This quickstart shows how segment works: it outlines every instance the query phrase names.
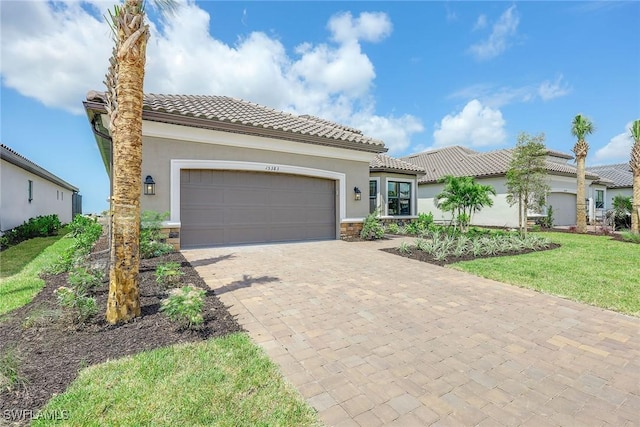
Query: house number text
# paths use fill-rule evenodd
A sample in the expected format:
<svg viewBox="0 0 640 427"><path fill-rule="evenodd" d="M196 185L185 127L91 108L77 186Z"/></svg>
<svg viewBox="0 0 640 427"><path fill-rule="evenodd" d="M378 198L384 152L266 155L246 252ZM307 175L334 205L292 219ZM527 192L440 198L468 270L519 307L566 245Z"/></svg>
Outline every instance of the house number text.
<svg viewBox="0 0 640 427"><path fill-rule="evenodd" d="M265 170L270 171L277 171L279 170L279 166L267 166L266 165Z"/></svg>

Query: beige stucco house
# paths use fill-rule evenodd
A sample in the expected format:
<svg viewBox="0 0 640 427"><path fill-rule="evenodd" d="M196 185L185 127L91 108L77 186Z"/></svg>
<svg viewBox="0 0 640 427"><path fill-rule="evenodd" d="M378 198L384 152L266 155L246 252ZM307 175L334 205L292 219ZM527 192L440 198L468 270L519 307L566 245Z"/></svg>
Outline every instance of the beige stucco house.
<svg viewBox="0 0 640 427"><path fill-rule="evenodd" d="M412 163L424 169L425 173L418 181L418 213L432 212L435 220L444 221L450 220L450 213L443 212L436 207L434 201L436 195L443 190L444 184L437 182L444 175L465 176L474 176L477 183L494 186L497 194L493 199L493 206L484 208L473 216L473 224L491 226L518 227L518 215L517 206L510 206L507 201L506 175L512 155L512 149L504 149L487 152L479 152L460 146L452 146L403 157L402 160ZM576 225L576 194L577 190L576 167L567 163L574 158L569 154L548 150L546 161L547 176L550 189L547 199L547 206L553 206L554 224L559 226ZM586 178L588 205L587 217L593 221L598 217L600 211L596 207L596 201L605 200L607 187L611 182L595 173L587 171ZM540 213L530 212L531 217L539 217Z"/></svg>
<svg viewBox="0 0 640 427"><path fill-rule="evenodd" d="M75 213L81 213L81 199L78 193L79 189L34 163L7 146L0 144L0 234L21 225L29 219L39 216L56 214L62 223L67 223L72 220Z"/></svg>
<svg viewBox="0 0 640 427"><path fill-rule="evenodd" d="M383 142L367 136L358 130L311 116L290 114L238 99L220 96L145 95L143 115L143 157L141 182L149 178L155 183L155 194L141 194L141 209L169 213L169 219L165 225L171 230L172 242L182 248L215 245L324 239L334 239L359 232L361 221L369 214L368 189L370 184L369 164L387 150ZM111 174L111 146L103 93L90 92L84 104L108 173ZM381 184L388 185L385 172L404 180L410 175L380 170ZM415 213L416 172L413 172L413 202L409 216Z"/></svg>

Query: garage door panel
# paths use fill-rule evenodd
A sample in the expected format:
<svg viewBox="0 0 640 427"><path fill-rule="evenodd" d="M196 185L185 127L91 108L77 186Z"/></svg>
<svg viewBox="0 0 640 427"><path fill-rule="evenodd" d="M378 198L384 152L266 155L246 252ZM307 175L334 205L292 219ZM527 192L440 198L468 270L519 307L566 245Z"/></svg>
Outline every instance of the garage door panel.
<svg viewBox="0 0 640 427"><path fill-rule="evenodd" d="M576 224L576 195L568 193L550 193L547 199L547 205L553 207L554 225L561 226L568 226Z"/></svg>
<svg viewBox="0 0 640 427"><path fill-rule="evenodd" d="M182 224L181 243L182 247L320 239L335 239L336 233L335 181L319 178L282 174L236 171L198 170L182 170L181 175L181 220Z"/></svg>

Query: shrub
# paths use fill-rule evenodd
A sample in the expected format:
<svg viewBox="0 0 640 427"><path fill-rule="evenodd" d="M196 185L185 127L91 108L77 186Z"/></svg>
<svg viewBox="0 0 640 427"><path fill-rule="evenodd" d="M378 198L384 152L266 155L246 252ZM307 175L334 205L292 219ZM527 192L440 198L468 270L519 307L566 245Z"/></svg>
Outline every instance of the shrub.
<svg viewBox="0 0 640 427"><path fill-rule="evenodd" d="M103 275L100 271L89 269L85 267L77 267L69 273L67 280L70 285L79 293L83 294L100 285Z"/></svg>
<svg viewBox="0 0 640 427"><path fill-rule="evenodd" d="M173 321L175 321L188 328L193 328L203 323L204 319L202 313L205 291L201 289L189 286L180 288L176 288L170 291L169 297L162 301L160 309Z"/></svg>
<svg viewBox="0 0 640 427"><path fill-rule="evenodd" d="M547 209L547 211L546 216L541 219L540 225L545 228L552 228L554 223L553 208L550 204Z"/></svg>
<svg viewBox="0 0 640 427"><path fill-rule="evenodd" d="M411 252L411 247L407 242L403 242L400 244L399 251L401 253L406 254L410 254Z"/></svg>
<svg viewBox="0 0 640 427"><path fill-rule="evenodd" d="M164 255L174 251L173 246L165 242L166 236L161 233L162 222L168 218L168 212L162 213L151 211L145 211L141 213L140 230L140 238L139 247L141 258L152 258Z"/></svg>
<svg viewBox="0 0 640 427"><path fill-rule="evenodd" d="M23 224L8 231L0 238L0 245L3 249L7 247L12 246L29 239L37 237L45 237L55 235L62 225L56 213L51 215L39 216L27 220Z"/></svg>
<svg viewBox="0 0 640 427"><path fill-rule="evenodd" d="M156 282L160 285L165 288L175 287L180 281L181 276L184 274L181 270L181 265L177 262L166 262L168 263L161 264L156 267Z"/></svg>
<svg viewBox="0 0 640 427"><path fill-rule="evenodd" d="M0 392L11 391L15 388L18 388L26 384L27 380L23 378L19 371L20 364L20 360L15 349L11 348L6 348L0 355Z"/></svg>
<svg viewBox="0 0 640 427"><path fill-rule="evenodd" d="M374 240L381 239L384 235L384 228L382 224L378 218L378 213L375 211L367 216L364 220L362 230L360 235L362 239L370 240Z"/></svg>
<svg viewBox="0 0 640 427"><path fill-rule="evenodd" d="M95 298L90 297L73 289L65 287L60 287L54 291L55 293L59 304L72 323L77 324L82 324L95 315L98 311Z"/></svg>
<svg viewBox="0 0 640 427"><path fill-rule="evenodd" d="M399 234L400 228L398 224L394 222L387 225L386 230L387 233L394 234Z"/></svg>
<svg viewBox="0 0 640 427"><path fill-rule="evenodd" d="M90 253L94 243L98 240L102 233L102 227L96 220L77 214L69 225L70 231L68 238L74 239L73 245L59 257L57 261L46 270L50 273L56 274L69 271L75 266L79 266Z"/></svg>

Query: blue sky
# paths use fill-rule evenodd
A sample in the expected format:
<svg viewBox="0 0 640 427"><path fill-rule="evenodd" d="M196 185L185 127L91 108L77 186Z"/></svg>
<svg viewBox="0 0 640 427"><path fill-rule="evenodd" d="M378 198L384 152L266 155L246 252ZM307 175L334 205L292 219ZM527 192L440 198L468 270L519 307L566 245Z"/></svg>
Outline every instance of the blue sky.
<svg viewBox="0 0 640 427"><path fill-rule="evenodd" d="M575 141L570 133L571 120L578 112L591 118L597 131L587 139L591 147L587 160L589 165L627 162L632 144L628 130L631 121L640 118L640 38L637 33L640 2L482 2L386 2L301 2L187 1L169 18L150 10L151 36L148 47L145 91L157 93L229 95L298 114L312 114L362 129L366 134L384 140L391 155L401 156L443 146L461 145L481 151L512 147L519 132L545 133L547 147L569 153ZM110 185L81 103L89 90L101 90L112 46L109 29L103 17L114 1L4 1L0 2L1 28L1 142L81 189L85 213L105 210Z"/></svg>

